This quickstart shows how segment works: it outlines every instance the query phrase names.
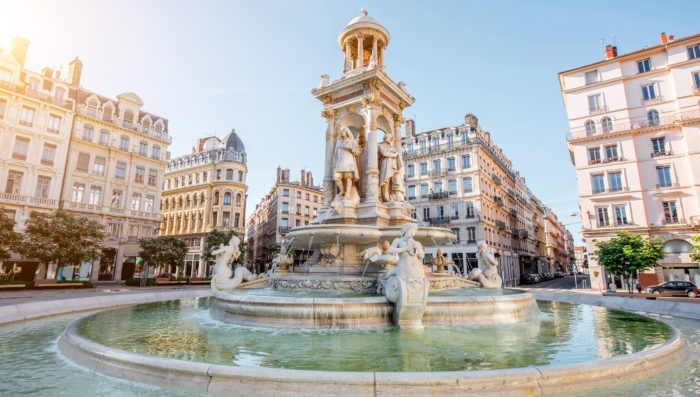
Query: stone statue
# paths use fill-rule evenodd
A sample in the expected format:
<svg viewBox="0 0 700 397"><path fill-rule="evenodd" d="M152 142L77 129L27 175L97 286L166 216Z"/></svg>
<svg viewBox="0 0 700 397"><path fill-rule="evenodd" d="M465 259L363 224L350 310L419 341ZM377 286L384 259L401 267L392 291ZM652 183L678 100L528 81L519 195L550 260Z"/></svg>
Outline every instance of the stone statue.
<svg viewBox="0 0 700 397"><path fill-rule="evenodd" d="M357 190L355 184L359 179L359 173L357 165L357 158L361 152L358 144L349 128L343 125L340 130L340 135L336 141L334 155L334 168L333 173L335 182L338 187L339 191L336 197L343 197L348 200L357 195Z"/></svg>
<svg viewBox="0 0 700 397"><path fill-rule="evenodd" d="M394 146L393 139L393 135L389 133L385 133L383 141L378 146L380 160L379 167L380 173L379 178L379 183L381 199L385 202L397 200L396 192L402 189L402 171L403 165L400 156Z"/></svg>
<svg viewBox="0 0 700 397"><path fill-rule="evenodd" d="M423 328L422 319L427 302L429 285L422 262L425 252L421 244L413 239L417 229L416 223L406 223L401 230L401 237L394 239L386 254L398 254L398 263L396 267L388 271L386 275L385 294L388 300L396 303L394 311L394 323L401 328L413 328L418 329Z"/></svg>
<svg viewBox="0 0 700 397"><path fill-rule="evenodd" d="M494 256L492 249L482 241L478 243L478 249L476 255L478 261L479 267L472 270L469 274L468 278L479 282L483 288L502 288L502 279L498 271L498 263Z"/></svg>
<svg viewBox="0 0 700 397"><path fill-rule="evenodd" d="M382 248L376 247L371 247L364 250L360 253L363 262L369 264L374 264L379 265L386 269L392 267L397 264L399 258L397 254L393 254L389 253L390 244L387 240L382 243Z"/></svg>
<svg viewBox="0 0 700 397"><path fill-rule="evenodd" d="M249 281L257 278L246 267L238 267L234 272L229 268L229 264L240 256L239 246L240 240L235 236L232 237L227 245L222 244L216 249L211 252L216 257L211 285L211 288L214 293L225 290L235 289L244 281Z"/></svg>

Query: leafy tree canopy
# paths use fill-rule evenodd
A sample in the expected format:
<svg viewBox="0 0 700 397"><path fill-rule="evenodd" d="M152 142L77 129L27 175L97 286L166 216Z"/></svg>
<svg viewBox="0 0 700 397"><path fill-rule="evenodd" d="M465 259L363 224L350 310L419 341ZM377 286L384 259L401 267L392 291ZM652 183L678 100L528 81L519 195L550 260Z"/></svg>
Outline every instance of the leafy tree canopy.
<svg viewBox="0 0 700 397"><path fill-rule="evenodd" d="M204 259L207 261L211 261L215 259L211 252L217 248L222 244L227 245L232 236L238 236L234 231L219 231L215 229L206 235L206 244L204 254ZM241 240L239 247L241 253L237 259L232 263L237 264L243 264L245 260L247 249L247 245Z"/></svg>
<svg viewBox="0 0 700 397"><path fill-rule="evenodd" d="M660 241L645 239L640 235L633 234L628 232L618 232L615 237L606 242L602 242L598 244L598 251L594 254L598 259L599 264L605 267L607 271L615 275L634 274L655 266L657 261L665 257L665 253L662 251L663 245Z"/></svg>
<svg viewBox="0 0 700 397"><path fill-rule="evenodd" d="M10 251L17 251L18 247L17 246L21 239L20 234L13 231L15 222L7 216L0 206L0 260L6 259L10 258Z"/></svg>
<svg viewBox="0 0 700 397"><path fill-rule="evenodd" d="M159 236L151 239L141 239L139 242L141 249L139 256L144 260L149 261L149 264L157 267L171 265L183 265L189 248L184 241L174 236Z"/></svg>
<svg viewBox="0 0 700 397"><path fill-rule="evenodd" d="M690 254L690 258L694 261L696 262L700 262L700 235L693 237L693 241L698 244L693 244L693 253Z"/></svg>
<svg viewBox="0 0 700 397"><path fill-rule="evenodd" d="M21 254L27 257L36 259L45 263L56 262L62 265L78 265L84 261L90 260L99 257L101 253L100 243L105 237L103 225L96 221L83 217L73 215L60 210L50 213L43 213L32 211L27 220L23 241L19 244L18 249Z"/></svg>

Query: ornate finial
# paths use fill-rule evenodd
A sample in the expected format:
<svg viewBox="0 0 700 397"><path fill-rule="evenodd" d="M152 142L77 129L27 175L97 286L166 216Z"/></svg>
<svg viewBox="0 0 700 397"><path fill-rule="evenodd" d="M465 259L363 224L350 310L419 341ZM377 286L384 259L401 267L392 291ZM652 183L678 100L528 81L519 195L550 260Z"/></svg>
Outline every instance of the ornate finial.
<svg viewBox="0 0 700 397"><path fill-rule="evenodd" d="M360 15L363 16L367 16L368 14L368 13L363 7L360 12Z"/></svg>

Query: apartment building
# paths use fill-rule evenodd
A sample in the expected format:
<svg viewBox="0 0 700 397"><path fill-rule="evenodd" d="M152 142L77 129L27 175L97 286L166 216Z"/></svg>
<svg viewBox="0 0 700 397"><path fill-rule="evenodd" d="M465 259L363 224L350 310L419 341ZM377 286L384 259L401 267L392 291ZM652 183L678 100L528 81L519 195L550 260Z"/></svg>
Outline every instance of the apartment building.
<svg viewBox="0 0 700 397"><path fill-rule="evenodd" d="M94 280L118 280L132 277L139 248L137 239L151 237L160 222L159 210L155 204L160 202L161 187L170 139L167 119L142 111L143 101L134 93L124 93L113 99L81 88L82 62L77 58L70 62L66 79L58 72L46 67L39 73L24 68L29 42L17 37L12 51L0 53L0 179L4 184L0 204L21 230L30 211L52 211L60 208L71 213L97 220L104 224L107 237L103 243L105 254L101 261L87 262L76 268L64 269L60 276ZM13 262L28 272L35 272L37 278L55 278L58 269L51 265L37 269L38 263L24 258L12 258Z"/></svg>
<svg viewBox="0 0 700 397"><path fill-rule="evenodd" d="M596 253L596 242L605 241L623 230L662 240L667 255L652 273L639 276L645 285L665 280L688 279L700 282L698 266L689 259L692 238L700 233L700 34L677 39L662 32L659 44L624 54L618 54L616 46L606 46L604 60L558 73L569 123L568 146L577 173L584 239L588 253ZM588 256L592 288L604 289L609 279L593 256Z"/></svg>
<svg viewBox="0 0 700 397"><path fill-rule="evenodd" d="M161 207L163 218L159 232L161 236L175 236L184 240L189 248L182 274L192 277L207 277L211 275L211 265L205 262L202 256L206 245L206 234L213 230L226 231L234 230L241 239L245 232L244 224L247 196L247 156L243 142L234 129L222 139L215 137L199 138L190 154L180 156L169 161L166 168Z"/></svg>
<svg viewBox="0 0 700 397"><path fill-rule="evenodd" d="M441 248L465 274L476 266L477 242L484 242L494 248L505 285L516 285L521 274L559 270L567 261L556 254L566 251L563 240L552 238L566 229L529 190L523 177L516 171L501 149L492 141L490 133L482 129L474 115L467 114L463 125L416 133L414 121L407 119L405 136L402 142L403 158L406 170L407 200L415 207L414 216L421 224L450 228L458 239L451 244L442 246L427 246L428 260Z"/></svg>
<svg viewBox="0 0 700 397"><path fill-rule="evenodd" d="M270 191L256 206L248 220L246 238L248 245L248 259L258 271L265 271L265 266L271 263L274 253L278 252L287 233L293 228L308 225L318 214L318 210L323 206L323 192L321 187L315 185L311 171L301 170L299 181L290 181L290 170L278 167L276 183ZM302 262L313 252L295 252L295 264Z"/></svg>

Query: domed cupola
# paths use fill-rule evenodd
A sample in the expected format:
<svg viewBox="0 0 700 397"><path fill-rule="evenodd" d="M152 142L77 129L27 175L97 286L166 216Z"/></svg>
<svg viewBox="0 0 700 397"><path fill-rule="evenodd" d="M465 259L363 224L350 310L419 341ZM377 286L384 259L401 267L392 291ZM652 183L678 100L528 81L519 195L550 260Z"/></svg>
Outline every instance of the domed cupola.
<svg viewBox="0 0 700 397"><path fill-rule="evenodd" d="M238 152L245 152L245 147L240 137L236 133L235 129L232 130L228 135L224 137L221 143L222 148L224 148L228 150L232 150Z"/></svg>
<svg viewBox="0 0 700 397"><path fill-rule="evenodd" d="M385 65L384 52L390 41L390 36L388 30L373 18L369 16L366 10L362 9L359 16L351 20L341 32L338 37L339 44L344 54L344 73L364 70L370 68L379 68L384 71Z"/></svg>

